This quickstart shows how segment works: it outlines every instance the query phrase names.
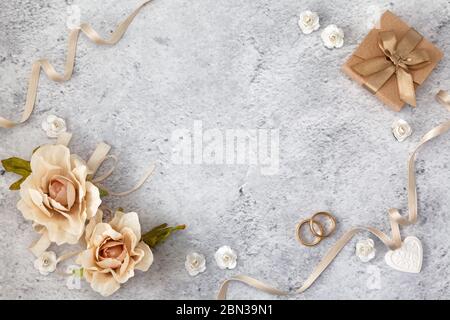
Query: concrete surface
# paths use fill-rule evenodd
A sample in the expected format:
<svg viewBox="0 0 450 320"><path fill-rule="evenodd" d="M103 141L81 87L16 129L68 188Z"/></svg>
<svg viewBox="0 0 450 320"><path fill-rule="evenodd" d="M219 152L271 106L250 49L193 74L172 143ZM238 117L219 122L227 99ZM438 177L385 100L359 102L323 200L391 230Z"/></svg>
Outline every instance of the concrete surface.
<svg viewBox="0 0 450 320"><path fill-rule="evenodd" d="M449 113L435 102L433 95L440 88L450 88L450 65L448 57L450 46L450 1L404 1L184 0L157 0L142 11L120 43L113 47L98 47L81 35L74 76L67 84L53 83L41 75L37 107L30 121L12 130L0 129L0 158L17 155L27 158L36 146L50 141L39 126L50 113L64 117L75 134L71 146L74 152L87 158L101 139L113 145L113 153L121 157L118 169L107 185L118 189L131 187L152 160L159 163L157 173L142 189L127 197L106 200L107 205L139 212L142 226L148 229L159 223L185 223L190 227L155 250L155 263L147 273L138 272L112 299L213 299L222 280L238 273L251 275L288 290L301 285L320 258L336 239L336 235L314 248L300 247L293 235L295 222L319 210L330 210L338 219L337 235L356 224L371 224L388 232L387 208L406 209L406 161L409 153L424 133L449 117ZM377 257L368 264L361 263L354 254L355 241L368 235L360 234L352 241L311 289L290 299L448 299L450 292L450 169L449 134L427 145L419 155L417 165L420 218L416 225L402 229L404 235L415 235L424 242L424 262L421 274L405 274L390 269L384 262L385 247L377 241ZM47 56L61 71L65 60L67 33L66 21L68 4L80 7L82 20L91 22L96 30L106 36L140 1L56 1L13 0L0 2L0 115L17 118L25 99L28 75L33 60ZM369 30L368 22L377 10L389 9L404 19L448 54L418 93L418 109L405 108L400 114L390 111L375 98L341 73L339 68ZM85 282L80 290L67 290L63 276L42 276L33 268L33 257L26 248L36 236L16 208L18 194L7 190L16 176L5 174L0 178L0 299L101 299ZM205 129L280 129L280 169L277 175L265 176L245 165L176 165L171 162L171 134L178 128L192 128L194 120L202 120ZM298 14L306 8L320 13L322 28L333 22L345 30L345 46L338 50L328 50L322 46L319 32L304 36L297 25ZM220 245L229 245L239 253L238 267L234 270L219 270L213 259L214 252ZM193 249L207 256L207 271L192 279L184 269L185 255ZM391 135L390 124L399 117L407 120L415 132L402 144ZM231 285L230 298L239 299L276 298L239 284ZM374 265L380 273L380 289L369 289ZM52 247L57 253L68 249Z"/></svg>

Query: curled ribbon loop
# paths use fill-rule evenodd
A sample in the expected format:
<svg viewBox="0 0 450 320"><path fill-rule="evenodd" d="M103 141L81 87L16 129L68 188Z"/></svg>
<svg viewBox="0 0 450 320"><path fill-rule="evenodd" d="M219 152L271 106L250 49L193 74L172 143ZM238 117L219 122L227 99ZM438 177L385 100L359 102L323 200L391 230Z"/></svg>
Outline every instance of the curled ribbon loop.
<svg viewBox="0 0 450 320"><path fill-rule="evenodd" d="M362 76L367 77L365 85L372 93L376 93L395 73L397 79L397 83L400 99L412 106L416 106L415 90L413 77L409 71L421 68L431 62L428 52L422 49L415 49L423 38L417 31L411 28L399 42L393 31L384 31L379 33L379 46L384 55L366 60L353 66L353 70Z"/></svg>
<svg viewBox="0 0 450 320"><path fill-rule="evenodd" d="M124 196L128 195L137 190L142 186L153 173L155 168L154 164L151 165L147 171L142 177L136 184L135 186L128 190L121 192L113 192L100 185L105 180L115 171L118 160L116 156L112 155L108 155L111 148L108 144L103 142L98 144L95 150L87 162L87 166L92 176L92 180L97 186L101 186L103 190L107 190L109 195L114 196ZM103 174L99 176L95 177L97 171L100 167L107 159L112 159L113 163L112 167Z"/></svg>
<svg viewBox="0 0 450 320"><path fill-rule="evenodd" d="M33 111L35 104L39 80L41 68L48 77L48 78L56 82L62 82L67 81L72 77L75 61L76 51L79 34L82 32L93 42L99 45L114 45L120 40L135 17L143 7L153 0L146 0L129 16L122 22L118 26L109 39L102 39L99 35L88 23L82 23L79 29L74 29L69 33L67 56L64 73L63 74L59 74L48 60L44 59L37 60L33 63L30 77L24 110L20 121L16 122L0 117L0 127L7 128L11 128L27 121L30 117Z"/></svg>
<svg viewBox="0 0 450 320"><path fill-rule="evenodd" d="M383 242L389 249L394 250L401 247L402 241L400 230L400 226L404 226L414 224L417 220L418 215L417 208L417 196L415 170L415 161L417 154L421 147L429 141L441 135L450 130L450 120L430 130L430 131L423 136L416 148L412 152L408 160L408 215L402 216L398 209L392 208L388 210L391 233L391 238L385 233L371 226L358 226L351 229L344 234L329 250L315 268L300 288L295 291L295 293L301 293L307 290L330 264L356 233L363 231L367 231L371 233ZM221 285L217 298L222 300L226 298L229 285L232 282L240 282L246 284L259 290L274 295L288 295L292 293L279 290L268 285L260 281L245 275L239 275L224 281ZM444 99L444 104L450 108L450 96L444 91L440 91L438 95L439 100Z"/></svg>

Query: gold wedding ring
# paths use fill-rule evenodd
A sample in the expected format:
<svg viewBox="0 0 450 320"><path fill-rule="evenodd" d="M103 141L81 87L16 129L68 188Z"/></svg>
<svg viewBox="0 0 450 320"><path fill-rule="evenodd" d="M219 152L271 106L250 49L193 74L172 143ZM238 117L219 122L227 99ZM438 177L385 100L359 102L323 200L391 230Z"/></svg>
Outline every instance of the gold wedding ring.
<svg viewBox="0 0 450 320"><path fill-rule="evenodd" d="M310 247L314 246L321 242L325 238L329 237L333 233L336 228L336 220L334 216L327 212L322 211L316 213L311 217L309 219L305 219L299 222L296 227L296 238L302 245ZM310 241L304 240L302 236L302 229L307 223L310 231L314 237L314 239ZM324 226L317 218L324 217L331 222L331 226L326 228Z"/></svg>
<svg viewBox="0 0 450 320"><path fill-rule="evenodd" d="M296 227L296 237L299 242L305 246L311 247L316 245L320 242L322 241L322 236L317 236L315 235L314 239L310 242L305 241L302 237L301 234L301 230L303 226L307 224L309 225L311 230L313 230L314 229L315 231L315 227L316 225L319 229L319 233L323 233L323 228L321 224L314 221L310 219L305 219L298 223ZM311 229L311 223L314 227Z"/></svg>
<svg viewBox="0 0 450 320"><path fill-rule="evenodd" d="M316 212L309 220L309 224L311 232L316 236L319 237L325 238L330 236L334 231L336 227L336 220L334 216L327 212ZM320 225L320 224L316 219L316 218L321 216L325 217L332 222L327 233L323 233L321 230L319 233L315 231L314 225ZM326 229L323 226L322 227L322 229Z"/></svg>

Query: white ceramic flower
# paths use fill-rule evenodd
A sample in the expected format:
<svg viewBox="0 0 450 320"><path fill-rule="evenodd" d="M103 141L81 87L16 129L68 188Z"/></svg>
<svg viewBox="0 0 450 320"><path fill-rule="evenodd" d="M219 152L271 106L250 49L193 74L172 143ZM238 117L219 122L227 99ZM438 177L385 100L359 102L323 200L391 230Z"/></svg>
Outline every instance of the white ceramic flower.
<svg viewBox="0 0 450 320"><path fill-rule="evenodd" d="M233 250L228 246L222 246L217 250L215 254L215 258L216 262L220 269L233 269L236 267L237 263L237 255L235 251Z"/></svg>
<svg viewBox="0 0 450 320"><path fill-rule="evenodd" d="M392 132L395 138L400 142L404 141L407 138L412 134L412 130L409 124L405 121L401 119L399 119L392 124Z"/></svg>
<svg viewBox="0 0 450 320"><path fill-rule="evenodd" d="M329 25L322 31L321 36L323 42L326 47L330 49L335 48L339 48L343 46L344 42L344 34L343 30L335 25Z"/></svg>
<svg viewBox="0 0 450 320"><path fill-rule="evenodd" d="M356 247L356 254L359 259L363 262L367 262L371 260L375 257L376 251L374 242L372 239L368 238L368 239L361 240L357 242Z"/></svg>
<svg viewBox="0 0 450 320"><path fill-rule="evenodd" d="M56 269L57 262L57 258L55 252L49 251L47 251L43 253L34 261L34 267L43 275L47 275L50 273L54 272Z"/></svg>
<svg viewBox="0 0 450 320"><path fill-rule="evenodd" d="M320 25L319 21L319 17L317 13L308 10L300 13L298 24L300 28L304 34L309 34L319 29Z"/></svg>
<svg viewBox="0 0 450 320"><path fill-rule="evenodd" d="M62 133L66 132L67 130L66 123L64 119L57 117L53 115L49 115L42 123L42 129L47 132L46 133L48 137L52 138L56 138Z"/></svg>
<svg viewBox="0 0 450 320"><path fill-rule="evenodd" d="M206 269L206 261L205 257L201 254L197 253L193 252L195 253L191 253L186 256L185 267L190 276L195 276L205 271Z"/></svg>
<svg viewBox="0 0 450 320"><path fill-rule="evenodd" d="M81 266L77 265L70 265L66 270L66 271L69 275L66 281L66 285L69 290L72 290L77 289L77 290L81 289L81 280L83 277L83 269Z"/></svg>

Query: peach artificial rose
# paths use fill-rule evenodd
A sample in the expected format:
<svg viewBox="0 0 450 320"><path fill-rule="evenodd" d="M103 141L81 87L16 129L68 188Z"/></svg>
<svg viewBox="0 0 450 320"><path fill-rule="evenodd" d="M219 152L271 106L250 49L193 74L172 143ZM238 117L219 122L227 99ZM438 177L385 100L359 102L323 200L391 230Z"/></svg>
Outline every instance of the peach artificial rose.
<svg viewBox="0 0 450 320"><path fill-rule="evenodd" d="M109 296L119 289L121 284L125 283L128 279L134 276L134 269L143 271L147 271L153 262L153 255L150 247L141 240L141 230L138 216L135 212L127 213L117 211L113 219L108 223L101 223L102 212L99 210L96 217L90 221L86 229L86 235L87 249L78 256L76 262L82 266L85 279L90 283L93 290L98 292L104 296Z"/></svg>
<svg viewBox="0 0 450 320"><path fill-rule="evenodd" d="M47 232L49 240L59 245L65 243L76 244L84 232L86 221L95 215L101 203L99 191L97 187L87 180L88 168L85 162L75 155L71 155L69 149L62 145L45 145L36 150L32 156L30 163L32 172L21 185L20 190L21 199L17 206L22 213L25 219L31 220L41 233Z"/></svg>

